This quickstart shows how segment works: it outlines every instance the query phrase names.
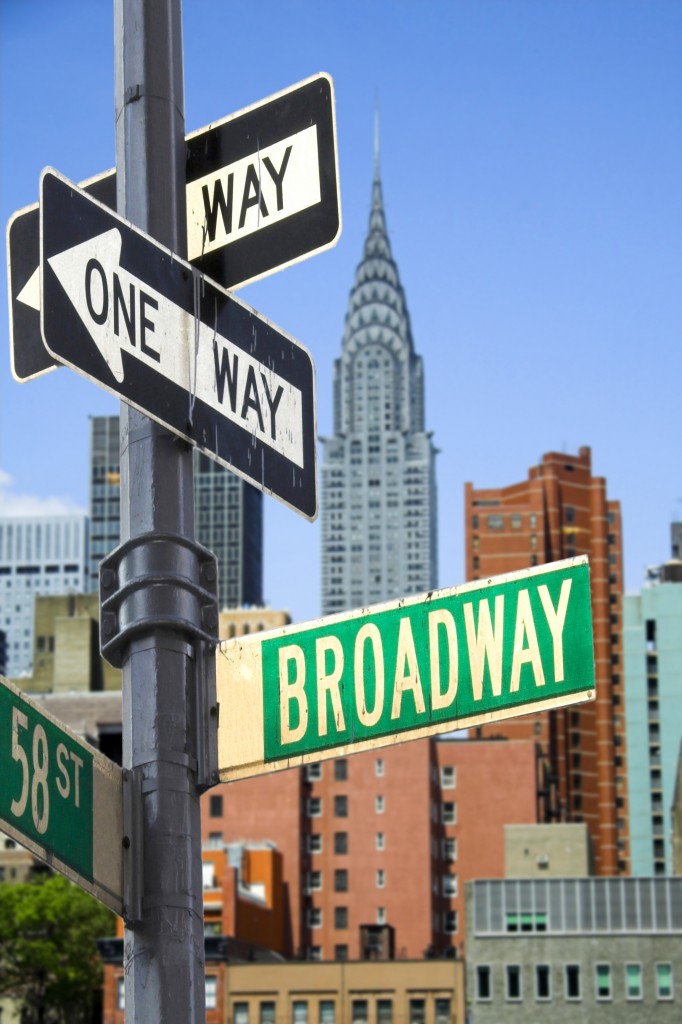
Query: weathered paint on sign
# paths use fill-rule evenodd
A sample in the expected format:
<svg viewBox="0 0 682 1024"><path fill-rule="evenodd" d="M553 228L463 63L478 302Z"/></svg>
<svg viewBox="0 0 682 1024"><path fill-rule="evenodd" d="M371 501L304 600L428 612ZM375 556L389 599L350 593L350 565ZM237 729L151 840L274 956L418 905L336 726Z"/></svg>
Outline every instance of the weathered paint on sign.
<svg viewBox="0 0 682 1024"><path fill-rule="evenodd" d="M122 909L122 774L120 768L71 732L8 681L0 677L0 821L4 830L36 855L119 913Z"/></svg>
<svg viewBox="0 0 682 1024"><path fill-rule="evenodd" d="M219 766L222 779L250 775L288 765L469 726L589 699L595 694L588 562L585 556L324 619L270 633L240 638L221 644L218 657L219 733Z"/></svg>
<svg viewBox="0 0 682 1024"><path fill-rule="evenodd" d="M56 358L174 432L257 487L313 520L317 514L315 376L312 355L290 336L56 172L46 169L41 178L41 318L44 343Z"/></svg>

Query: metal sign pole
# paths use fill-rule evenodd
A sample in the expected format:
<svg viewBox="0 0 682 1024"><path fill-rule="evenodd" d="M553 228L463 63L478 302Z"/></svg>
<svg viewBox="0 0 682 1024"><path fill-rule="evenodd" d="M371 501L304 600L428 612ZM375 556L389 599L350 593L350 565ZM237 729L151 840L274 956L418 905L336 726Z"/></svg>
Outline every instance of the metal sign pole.
<svg viewBox="0 0 682 1024"><path fill-rule="evenodd" d="M205 661L207 615L197 592L215 587L215 562L194 543L192 450L183 442L122 402L121 407L121 546L101 565L102 639L114 644L123 673L123 751L127 799L126 903L124 952L126 1020L138 1024L202 1024L205 1019L203 915L199 791L197 784L197 691L202 685L196 666ZM116 120L117 201L119 213L180 255L185 255L185 149L181 1L115 0Z"/></svg>

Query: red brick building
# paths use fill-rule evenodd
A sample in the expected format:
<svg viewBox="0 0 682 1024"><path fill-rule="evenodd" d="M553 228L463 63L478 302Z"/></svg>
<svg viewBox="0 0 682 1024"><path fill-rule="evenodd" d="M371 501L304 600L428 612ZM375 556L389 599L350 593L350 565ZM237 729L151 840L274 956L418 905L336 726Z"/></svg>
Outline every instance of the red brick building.
<svg viewBox="0 0 682 1024"><path fill-rule="evenodd" d="M267 844L235 844L231 847L205 849L202 856L205 930L206 940L206 1024L218 1024L225 1020L225 963L229 960L262 961L270 963L280 961L284 952L284 888L281 853ZM104 963L103 1004L102 1024L123 1024L125 1014L123 957L123 920L117 920L117 938L100 942L100 950Z"/></svg>
<svg viewBox="0 0 682 1024"><path fill-rule="evenodd" d="M203 798L203 840L208 847L245 840L273 842L283 857L285 955L318 960L355 960L379 954L406 958L461 953L465 939L464 884L474 877L504 877L504 823L534 823L537 819L535 742L473 741L440 738L401 744L216 787Z"/></svg>
<svg viewBox="0 0 682 1024"><path fill-rule="evenodd" d="M467 579L473 580L586 553L590 562L596 679L596 700L589 704L525 717L481 728L477 735L534 739L541 749L541 773L539 783L541 820L585 821L593 839L596 874L629 873L624 702L621 643L622 565L622 528L619 502L607 499L605 479L591 475L591 450L583 446L577 456L548 452L539 464L530 469L527 480L501 488L478 489L466 484L465 502Z"/></svg>

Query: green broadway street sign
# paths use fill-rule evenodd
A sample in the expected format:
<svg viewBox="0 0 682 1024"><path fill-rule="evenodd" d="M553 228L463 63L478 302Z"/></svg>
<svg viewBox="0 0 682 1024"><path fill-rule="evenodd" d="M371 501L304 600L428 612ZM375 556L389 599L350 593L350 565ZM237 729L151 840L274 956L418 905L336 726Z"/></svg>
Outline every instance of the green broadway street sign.
<svg viewBox="0 0 682 1024"><path fill-rule="evenodd" d="M4 678L0 678L0 825L5 832L40 858L120 914L123 908L122 857L122 770L98 751L83 741Z"/></svg>
<svg viewBox="0 0 682 1024"><path fill-rule="evenodd" d="M222 782L290 766L594 699L594 667L588 558L580 557L269 632L221 642L217 657L219 771Z"/></svg>

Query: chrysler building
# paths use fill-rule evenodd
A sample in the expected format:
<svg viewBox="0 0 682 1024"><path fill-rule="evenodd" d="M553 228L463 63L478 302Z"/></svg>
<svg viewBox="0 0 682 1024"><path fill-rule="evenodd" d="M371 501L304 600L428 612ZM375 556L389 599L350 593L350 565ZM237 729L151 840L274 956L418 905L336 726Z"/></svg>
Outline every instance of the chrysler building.
<svg viewBox="0 0 682 1024"><path fill-rule="evenodd" d="M322 615L337 612L433 589L437 584L437 512L435 466L436 449L424 427L424 387L422 358L415 353L406 301L387 233L379 166L378 144L375 140L374 175L368 233L350 294L340 357L334 363L334 435L324 439L321 475L322 545Z"/></svg>

